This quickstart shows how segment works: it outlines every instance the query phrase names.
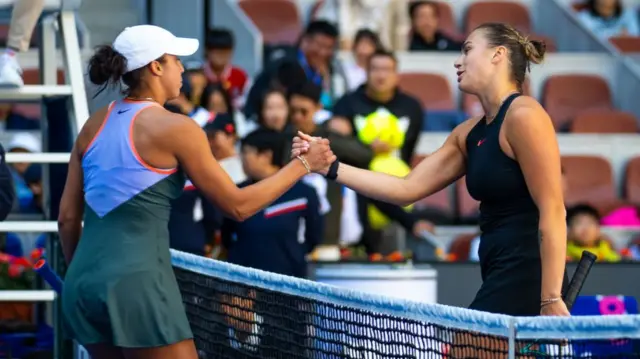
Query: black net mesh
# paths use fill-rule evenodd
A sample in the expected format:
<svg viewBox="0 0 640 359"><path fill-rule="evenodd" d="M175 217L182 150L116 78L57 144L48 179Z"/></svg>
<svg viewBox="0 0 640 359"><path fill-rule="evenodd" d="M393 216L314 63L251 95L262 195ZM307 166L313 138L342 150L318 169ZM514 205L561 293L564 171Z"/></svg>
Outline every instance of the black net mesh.
<svg viewBox="0 0 640 359"><path fill-rule="evenodd" d="M391 316L353 307L348 307L232 282L174 267L200 358L406 358L444 359L473 358L508 358L509 345L508 338L445 327L432 323ZM515 345L515 358L640 358L640 347L637 340L619 340L544 342L517 341Z"/></svg>

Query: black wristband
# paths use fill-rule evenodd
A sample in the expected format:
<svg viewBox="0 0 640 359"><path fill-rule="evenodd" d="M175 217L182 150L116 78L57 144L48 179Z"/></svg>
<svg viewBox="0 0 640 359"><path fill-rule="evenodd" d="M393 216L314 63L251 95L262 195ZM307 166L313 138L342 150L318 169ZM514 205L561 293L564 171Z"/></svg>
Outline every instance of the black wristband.
<svg viewBox="0 0 640 359"><path fill-rule="evenodd" d="M338 162L338 159L331 164L327 173L325 176L327 179L332 180L336 180L338 175L339 160Z"/></svg>

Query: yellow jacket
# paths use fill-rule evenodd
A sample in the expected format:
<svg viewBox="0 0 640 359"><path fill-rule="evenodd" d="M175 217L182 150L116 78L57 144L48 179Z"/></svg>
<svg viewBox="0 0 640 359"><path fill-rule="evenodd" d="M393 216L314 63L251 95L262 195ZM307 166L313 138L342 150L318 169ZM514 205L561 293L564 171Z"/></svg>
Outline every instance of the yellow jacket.
<svg viewBox="0 0 640 359"><path fill-rule="evenodd" d="M615 262L620 261L621 257L615 250L611 248L610 244L604 240L600 240L592 247L585 247L573 241L569 240L567 244L567 256L569 260L579 260L582 256L582 252L586 250L596 255L599 261L611 262Z"/></svg>

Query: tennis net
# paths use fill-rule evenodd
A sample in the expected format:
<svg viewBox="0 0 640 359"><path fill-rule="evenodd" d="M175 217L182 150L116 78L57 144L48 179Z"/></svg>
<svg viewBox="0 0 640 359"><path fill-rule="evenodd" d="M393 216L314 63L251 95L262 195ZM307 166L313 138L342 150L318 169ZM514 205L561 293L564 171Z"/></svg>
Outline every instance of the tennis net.
<svg viewBox="0 0 640 359"><path fill-rule="evenodd" d="M422 358L428 359L487 358L640 358L640 315L594 317L550 318L517 318L434 304L427 304L385 297L259 271L172 250L172 261L200 358Z"/></svg>

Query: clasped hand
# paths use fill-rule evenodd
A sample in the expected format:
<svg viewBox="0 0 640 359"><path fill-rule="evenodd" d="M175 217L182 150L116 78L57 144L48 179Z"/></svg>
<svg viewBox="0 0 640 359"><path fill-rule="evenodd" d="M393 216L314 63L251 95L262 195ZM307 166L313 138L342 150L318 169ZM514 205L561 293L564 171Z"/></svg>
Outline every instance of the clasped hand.
<svg viewBox="0 0 640 359"><path fill-rule="evenodd" d="M298 135L294 137L292 147L291 158L296 158L299 156L304 156L309 165L311 171L325 175L329 167L336 159L336 157L331 150L329 140L319 137L313 137L298 131Z"/></svg>

